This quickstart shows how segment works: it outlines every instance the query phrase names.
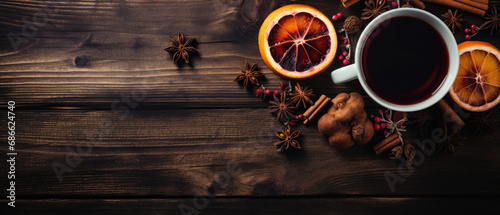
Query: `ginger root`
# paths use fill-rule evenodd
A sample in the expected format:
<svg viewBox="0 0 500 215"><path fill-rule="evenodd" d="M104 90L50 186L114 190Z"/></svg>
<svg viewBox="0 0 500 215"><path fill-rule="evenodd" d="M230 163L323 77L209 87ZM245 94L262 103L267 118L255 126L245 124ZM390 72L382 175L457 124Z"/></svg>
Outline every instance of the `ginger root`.
<svg viewBox="0 0 500 215"><path fill-rule="evenodd" d="M324 115L318 120L318 130L323 134L328 137L329 144L335 147L343 149L348 148L356 144L364 144L369 142L373 136L374 130L372 122L370 121L364 108L364 102L362 96L359 94L354 92L349 94L343 93L338 94L335 98L332 99L332 105Z"/></svg>

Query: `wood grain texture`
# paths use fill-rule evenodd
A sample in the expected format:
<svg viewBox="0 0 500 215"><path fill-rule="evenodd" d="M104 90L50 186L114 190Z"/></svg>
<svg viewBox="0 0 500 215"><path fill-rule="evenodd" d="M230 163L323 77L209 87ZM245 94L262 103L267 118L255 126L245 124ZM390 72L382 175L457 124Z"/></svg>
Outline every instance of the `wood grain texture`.
<svg viewBox="0 0 500 215"><path fill-rule="evenodd" d="M258 64L267 77L261 82L274 90L283 79L273 74L262 61L257 46L257 34L261 23L272 10L285 4L304 3L318 8L328 16L341 12L346 16L361 14L362 2L345 9L338 0L297 1L247 0L94 0L62 1L10 0L0 2L0 116L6 116L6 101L16 101L17 202L19 214L139 214L179 214L178 204L193 205L192 195L216 195L202 213L215 214L281 214L318 212L324 214L409 214L437 213L498 212L500 168L500 134L467 135L466 146L458 150L454 158L433 154L396 184L393 193L384 178L384 173L404 174L405 169L398 168L399 162L376 156L370 144L341 151L331 148L313 124L294 128L301 131L302 151L278 153L272 143L277 140L273 131L282 129L268 111L267 104L254 95L255 88L247 91L233 81L246 60ZM366 95L357 81L339 85L332 85L329 72L340 67L341 63L336 60L325 73L299 83L314 88L316 94L326 94L332 97L341 92L355 91L362 94L369 109L375 111L380 107ZM168 37L181 31L189 38L195 37L199 54L193 57L190 65L177 66L171 62L171 55L162 50L170 44ZM500 47L500 37L481 32L475 38ZM9 39L12 34L26 38L28 42L14 49ZM438 16L447 11L446 7L428 4L425 9ZM482 23L481 18L466 13L464 26ZM57 176L54 166L67 168L61 179ZM6 140L6 126L0 126L0 140ZM464 41L464 32L455 33L457 42ZM8 169L8 162L0 162L0 170ZM2 187L8 183L6 177L0 177ZM339 21L333 23L338 31L343 23ZM495 109L493 118L498 120L500 112ZM0 125L5 125L6 117L0 117ZM7 149L0 146L0 154L5 155ZM26 31L27 25L37 29ZM28 38L23 32L33 33Z"/></svg>
<svg viewBox="0 0 500 215"><path fill-rule="evenodd" d="M272 73L262 61L257 47L257 35L261 22L274 9L282 5L292 3L304 3L320 8L328 17L339 11L346 15L360 15L363 4L357 4L345 10L339 1L273 1L269 0L239 1L213 0L193 1L97 1L63 1L49 2L27 1L0 1L0 42L2 49L0 56L0 100L15 99L20 108L33 108L110 109L110 104L125 95L129 95L139 91L148 94L139 109L221 108L264 107L261 103L253 102L255 88L249 92L233 81L245 61L258 62L267 79L262 81L267 87L276 88L282 79ZM170 44L168 37L180 31L188 37L195 37L198 44L199 56L193 57L192 64L179 67L171 63L171 55L162 50ZM317 93L333 96L341 92L356 91L368 98L357 81L335 86L331 82L329 72L341 66L337 59L327 71L319 76L302 82L303 85L312 85ZM34 37L29 37L29 44L21 46L17 52L13 50L6 35L12 33L23 36L24 18L38 29ZM476 39L489 41L499 48L500 40L497 36L481 33ZM39 27L44 21L33 22L36 13L48 14L46 24ZM438 16L446 11L443 6L427 7ZM477 17L468 14L464 17L476 24L483 22ZM463 32L458 32L456 37L458 42L464 41ZM334 22L336 29L342 28L342 21ZM366 100L369 107L377 106L372 100ZM76 58L85 60L75 65ZM47 8L53 12L45 12Z"/></svg>
<svg viewBox="0 0 500 215"><path fill-rule="evenodd" d="M16 166L19 170L17 182L24 185L18 188L19 196L42 197L46 195L64 197L94 196L186 196L209 192L209 187L221 183L217 196L332 195L465 195L469 194L500 195L500 186L497 182L500 177L500 148L498 144L499 133L468 137L465 147L457 149L457 156L450 158L437 154L426 158L411 174L405 175L406 169L399 167L399 161L390 160L384 156L377 157L370 144L357 146L346 150L336 150L330 146L314 125L297 127L302 133L301 143L303 150L298 152L278 153L272 143L276 141L274 131L282 129L266 110L259 109L211 110L202 109L198 110L144 111L132 111L122 120L121 113L106 111L18 111L16 115L16 128L18 160ZM403 182L396 183L394 193L390 190L384 174L388 172L403 176ZM59 180L52 166L55 161L72 169ZM0 169L7 169L7 162L0 162ZM7 184L6 178L0 178L0 184ZM233 170L242 168L240 172L228 175ZM6 139L4 132L0 132L0 139ZM0 152L5 153L5 149L1 147Z"/></svg>
<svg viewBox="0 0 500 215"><path fill-rule="evenodd" d="M208 204L198 209L194 206L192 198L143 199L72 199L66 200L58 199L36 200L18 200L16 211L22 214L73 214L78 215L97 214L186 214L190 212L204 214L306 214L310 213L319 214L350 214L354 215L365 214L471 214L479 213L484 214L498 214L500 207L497 203L499 197L477 197L473 198L455 197L406 198L402 197L393 198L375 197L359 197L357 198L221 198L209 199ZM186 211L182 213L179 208L180 204ZM15 210L6 210L10 212Z"/></svg>

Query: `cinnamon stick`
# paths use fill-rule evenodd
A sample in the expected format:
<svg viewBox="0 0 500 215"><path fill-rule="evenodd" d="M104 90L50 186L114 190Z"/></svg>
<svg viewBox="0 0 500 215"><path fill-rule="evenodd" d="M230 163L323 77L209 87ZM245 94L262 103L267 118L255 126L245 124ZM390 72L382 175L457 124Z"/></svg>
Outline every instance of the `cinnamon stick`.
<svg viewBox="0 0 500 215"><path fill-rule="evenodd" d="M402 142L401 141L401 140L397 134L392 134L396 136L395 138L393 137L392 137L390 142L389 142L384 146L375 151L377 155L379 155L384 152L393 148ZM388 137L388 138L392 136L392 135ZM384 139L383 143L385 141Z"/></svg>
<svg viewBox="0 0 500 215"><path fill-rule="evenodd" d="M475 7L477 8L485 11L488 10L488 4L485 4L471 0L454 0L470 6Z"/></svg>
<svg viewBox="0 0 500 215"><path fill-rule="evenodd" d="M457 1L451 0L423 0L421 1L437 4L443 5L455 8L474 14L479 16L484 17L486 10L484 10L465 4Z"/></svg>
<svg viewBox="0 0 500 215"><path fill-rule="evenodd" d="M375 151L377 151L388 144L388 143L392 141L399 136L397 134L393 134L389 136L382 141L377 144L374 146L373 147Z"/></svg>
<svg viewBox="0 0 500 215"><path fill-rule="evenodd" d="M442 99L435 105L441 110L444 115L444 116L447 121L450 121L454 124L453 129L454 127L453 131L458 131L463 128L465 124L463 121L449 105Z"/></svg>
<svg viewBox="0 0 500 215"><path fill-rule="evenodd" d="M472 1L484 4L488 5L489 4L489 0L472 0Z"/></svg>
<svg viewBox="0 0 500 215"><path fill-rule="evenodd" d="M323 93L318 100L308 109L307 109L305 113L303 114L304 118L305 119L309 118L312 113L320 106L327 97Z"/></svg>
<svg viewBox="0 0 500 215"><path fill-rule="evenodd" d="M360 1L361 0L341 0L341 2L345 8L347 8L356 3Z"/></svg>
<svg viewBox="0 0 500 215"><path fill-rule="evenodd" d="M331 99L327 97L327 98L323 100L323 102L319 105L317 109L315 109L313 113L306 119L304 120L304 124L307 124L308 122L313 120L327 105L331 104Z"/></svg>

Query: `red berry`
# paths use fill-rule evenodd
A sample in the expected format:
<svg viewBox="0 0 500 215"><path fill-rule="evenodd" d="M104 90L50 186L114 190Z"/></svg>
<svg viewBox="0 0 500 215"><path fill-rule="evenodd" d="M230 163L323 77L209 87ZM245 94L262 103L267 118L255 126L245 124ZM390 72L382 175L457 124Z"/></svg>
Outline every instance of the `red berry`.
<svg viewBox="0 0 500 215"><path fill-rule="evenodd" d="M382 129L384 129L388 126L387 125L386 123L382 123L380 124Z"/></svg>
<svg viewBox="0 0 500 215"><path fill-rule="evenodd" d="M303 119L303 114L299 114L298 117L299 120Z"/></svg>
<svg viewBox="0 0 500 215"><path fill-rule="evenodd" d="M345 59L344 58L343 63L344 65L348 65L349 64L349 60Z"/></svg>
<svg viewBox="0 0 500 215"><path fill-rule="evenodd" d="M473 24L474 25L471 25L472 32L473 31L477 29L477 26Z"/></svg>
<svg viewBox="0 0 500 215"><path fill-rule="evenodd" d="M291 125L297 125L297 120L290 120L289 123Z"/></svg>
<svg viewBox="0 0 500 215"><path fill-rule="evenodd" d="M477 32L476 31L475 29L470 32L473 33L473 34Z"/></svg>
<svg viewBox="0 0 500 215"><path fill-rule="evenodd" d="M336 16L338 16L336 17L340 19L341 17L342 19L343 14L339 12L339 14L338 12Z"/></svg>
<svg viewBox="0 0 500 215"><path fill-rule="evenodd" d="M275 90L274 93L274 95L279 95L279 90Z"/></svg>
<svg viewBox="0 0 500 215"><path fill-rule="evenodd" d="M465 31L466 34L470 33L472 31L468 28L466 28Z"/></svg>
<svg viewBox="0 0 500 215"><path fill-rule="evenodd" d="M342 35L341 34L339 38L341 39L339 40L344 40L344 36Z"/></svg>
<svg viewBox="0 0 500 215"><path fill-rule="evenodd" d="M339 60L343 60L344 58L344 56L343 55L339 55L338 58Z"/></svg>
<svg viewBox="0 0 500 215"><path fill-rule="evenodd" d="M271 91L269 90L271 89L266 89L265 91L267 95L269 95Z"/></svg>
<svg viewBox="0 0 500 215"><path fill-rule="evenodd" d="M375 117L374 120L376 123L380 123L381 122L381 118L379 117Z"/></svg>
<svg viewBox="0 0 500 215"><path fill-rule="evenodd" d="M388 133L388 131L386 130L384 130L384 135L387 135Z"/></svg>
<svg viewBox="0 0 500 215"><path fill-rule="evenodd" d="M392 2L391 5L392 3L392 7L397 7L397 2Z"/></svg>
<svg viewBox="0 0 500 215"><path fill-rule="evenodd" d="M260 96L260 95L262 92L262 88L258 88L256 91L256 95L259 96Z"/></svg>
<svg viewBox="0 0 500 215"><path fill-rule="evenodd" d="M380 130L381 127L380 124L376 123L374 125L374 130L376 131Z"/></svg>
<svg viewBox="0 0 500 215"><path fill-rule="evenodd" d="M347 56L348 54L348 52L347 51L343 51L342 55Z"/></svg>
<svg viewBox="0 0 500 215"><path fill-rule="evenodd" d="M332 18L333 21L337 21L338 17L335 15L333 15Z"/></svg>
<svg viewBox="0 0 500 215"><path fill-rule="evenodd" d="M471 38L471 36L470 35L466 35L465 38L466 40L470 40Z"/></svg>
<svg viewBox="0 0 500 215"><path fill-rule="evenodd" d="M284 90L284 83L282 82L280 82L279 87L280 90Z"/></svg>
<svg viewBox="0 0 500 215"><path fill-rule="evenodd" d="M343 41L345 45L346 44L348 43L348 39L344 39Z"/></svg>

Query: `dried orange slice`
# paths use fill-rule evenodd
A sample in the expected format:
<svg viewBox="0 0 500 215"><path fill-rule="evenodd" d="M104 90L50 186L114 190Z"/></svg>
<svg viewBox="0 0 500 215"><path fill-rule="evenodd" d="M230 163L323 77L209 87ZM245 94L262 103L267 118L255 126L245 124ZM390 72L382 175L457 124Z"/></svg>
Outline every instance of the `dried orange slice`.
<svg viewBox="0 0 500 215"><path fill-rule="evenodd" d="M460 65L457 77L449 92L456 103L466 110L477 112L485 111L492 108L500 102L500 51L490 43L477 41L467 41L458 45L460 57Z"/></svg>
<svg viewBox="0 0 500 215"><path fill-rule="evenodd" d="M306 5L292 4L280 8L272 12L263 23L260 29L259 36L259 49L263 59L270 69L279 75L292 79L304 79L321 73L330 65L334 58L337 47L337 38L335 30L332 24L326 16L315 8Z"/></svg>

